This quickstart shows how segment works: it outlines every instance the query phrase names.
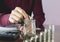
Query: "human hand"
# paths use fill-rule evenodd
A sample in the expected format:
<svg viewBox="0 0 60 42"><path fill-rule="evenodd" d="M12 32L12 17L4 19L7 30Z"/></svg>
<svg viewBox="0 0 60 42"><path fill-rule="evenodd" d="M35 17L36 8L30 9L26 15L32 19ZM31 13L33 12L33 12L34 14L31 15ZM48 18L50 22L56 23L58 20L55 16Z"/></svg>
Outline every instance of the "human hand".
<svg viewBox="0 0 60 42"><path fill-rule="evenodd" d="M23 34L24 36L23 31L24 26L18 26L20 33L19 37L20 36L19 38L22 40L23 40Z"/></svg>
<svg viewBox="0 0 60 42"><path fill-rule="evenodd" d="M10 15L9 20L11 23L16 23L20 22L20 23L25 19L29 20L30 19L28 15L22 8L18 7L17 7L13 10L12 11Z"/></svg>
<svg viewBox="0 0 60 42"><path fill-rule="evenodd" d="M22 39L23 41L25 31L24 30L24 26L18 26L18 27L20 31L20 39ZM28 37L31 32L31 28L26 28L26 32L28 33Z"/></svg>

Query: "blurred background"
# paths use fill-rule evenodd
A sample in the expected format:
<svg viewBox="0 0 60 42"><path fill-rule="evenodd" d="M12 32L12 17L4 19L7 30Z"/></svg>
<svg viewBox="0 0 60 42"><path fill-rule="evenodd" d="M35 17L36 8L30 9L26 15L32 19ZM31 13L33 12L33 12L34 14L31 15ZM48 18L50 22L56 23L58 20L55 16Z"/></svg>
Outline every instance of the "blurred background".
<svg viewBox="0 0 60 42"><path fill-rule="evenodd" d="M59 20L60 16L60 0L42 0L43 8L45 14L46 20L44 24L49 24L60 25L60 18Z"/></svg>
<svg viewBox="0 0 60 42"><path fill-rule="evenodd" d="M54 24L55 26L55 42L59 42L60 40L60 0L42 0L43 8L45 15L46 21L45 19L44 25L47 29L48 27L49 24Z"/></svg>

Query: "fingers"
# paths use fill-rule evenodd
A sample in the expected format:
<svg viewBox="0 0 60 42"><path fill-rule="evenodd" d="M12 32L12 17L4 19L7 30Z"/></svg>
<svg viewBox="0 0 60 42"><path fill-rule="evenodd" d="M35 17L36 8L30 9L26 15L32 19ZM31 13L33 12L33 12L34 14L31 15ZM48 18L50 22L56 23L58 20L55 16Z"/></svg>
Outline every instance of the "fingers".
<svg viewBox="0 0 60 42"><path fill-rule="evenodd" d="M23 16L15 10L12 10L11 14L9 18L9 20L11 23L15 23L22 22L23 18Z"/></svg>
<svg viewBox="0 0 60 42"><path fill-rule="evenodd" d="M22 31L23 31L24 26L23 28L23 26L18 26L19 30Z"/></svg>
<svg viewBox="0 0 60 42"><path fill-rule="evenodd" d="M23 26L18 26L18 27L20 31L20 39L23 39Z"/></svg>
<svg viewBox="0 0 60 42"><path fill-rule="evenodd" d="M20 7L16 7L14 10L13 9L9 18L9 21L12 23L19 23L17 22L21 23L24 19L29 20L30 20L30 18L28 14L21 8Z"/></svg>
<svg viewBox="0 0 60 42"><path fill-rule="evenodd" d="M13 9L12 14L19 18L23 18L23 17L20 12L19 14L15 9L14 11Z"/></svg>
<svg viewBox="0 0 60 42"><path fill-rule="evenodd" d="M30 19L28 14L21 8L20 7L16 7L15 10L16 10L20 13L22 14L20 15L23 15L25 19L29 20Z"/></svg>
<svg viewBox="0 0 60 42"><path fill-rule="evenodd" d="M23 36L21 35L20 34L20 39L22 39L23 41Z"/></svg>
<svg viewBox="0 0 60 42"><path fill-rule="evenodd" d="M20 39L23 39L24 33L23 35L24 31L23 33L24 26L20 26L18 27L20 31ZM26 28L26 32L30 34L28 34L29 36L32 32L32 29L29 27L30 28Z"/></svg>

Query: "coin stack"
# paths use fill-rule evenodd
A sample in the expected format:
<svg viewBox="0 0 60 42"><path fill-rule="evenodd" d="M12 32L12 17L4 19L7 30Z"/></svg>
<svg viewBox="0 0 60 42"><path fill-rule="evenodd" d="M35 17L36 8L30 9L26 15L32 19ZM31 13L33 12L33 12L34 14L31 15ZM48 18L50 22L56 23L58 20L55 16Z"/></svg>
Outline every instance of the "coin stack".
<svg viewBox="0 0 60 42"><path fill-rule="evenodd" d="M31 36L30 40L28 41L28 39L24 41L26 42L54 42L54 25L49 25L49 28L44 30L44 32L40 32L40 34L38 35L35 34L35 36Z"/></svg>

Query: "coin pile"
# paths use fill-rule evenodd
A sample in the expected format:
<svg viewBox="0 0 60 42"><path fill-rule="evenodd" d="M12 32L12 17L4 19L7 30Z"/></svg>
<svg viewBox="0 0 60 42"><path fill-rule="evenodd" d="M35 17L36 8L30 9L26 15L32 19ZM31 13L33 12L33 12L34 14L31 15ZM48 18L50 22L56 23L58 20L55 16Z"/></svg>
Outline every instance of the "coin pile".
<svg viewBox="0 0 60 42"><path fill-rule="evenodd" d="M54 25L49 25L48 29L45 29L44 32L40 32L39 36L38 34L37 36L36 34L29 39L30 40L27 39L22 42L54 42Z"/></svg>

